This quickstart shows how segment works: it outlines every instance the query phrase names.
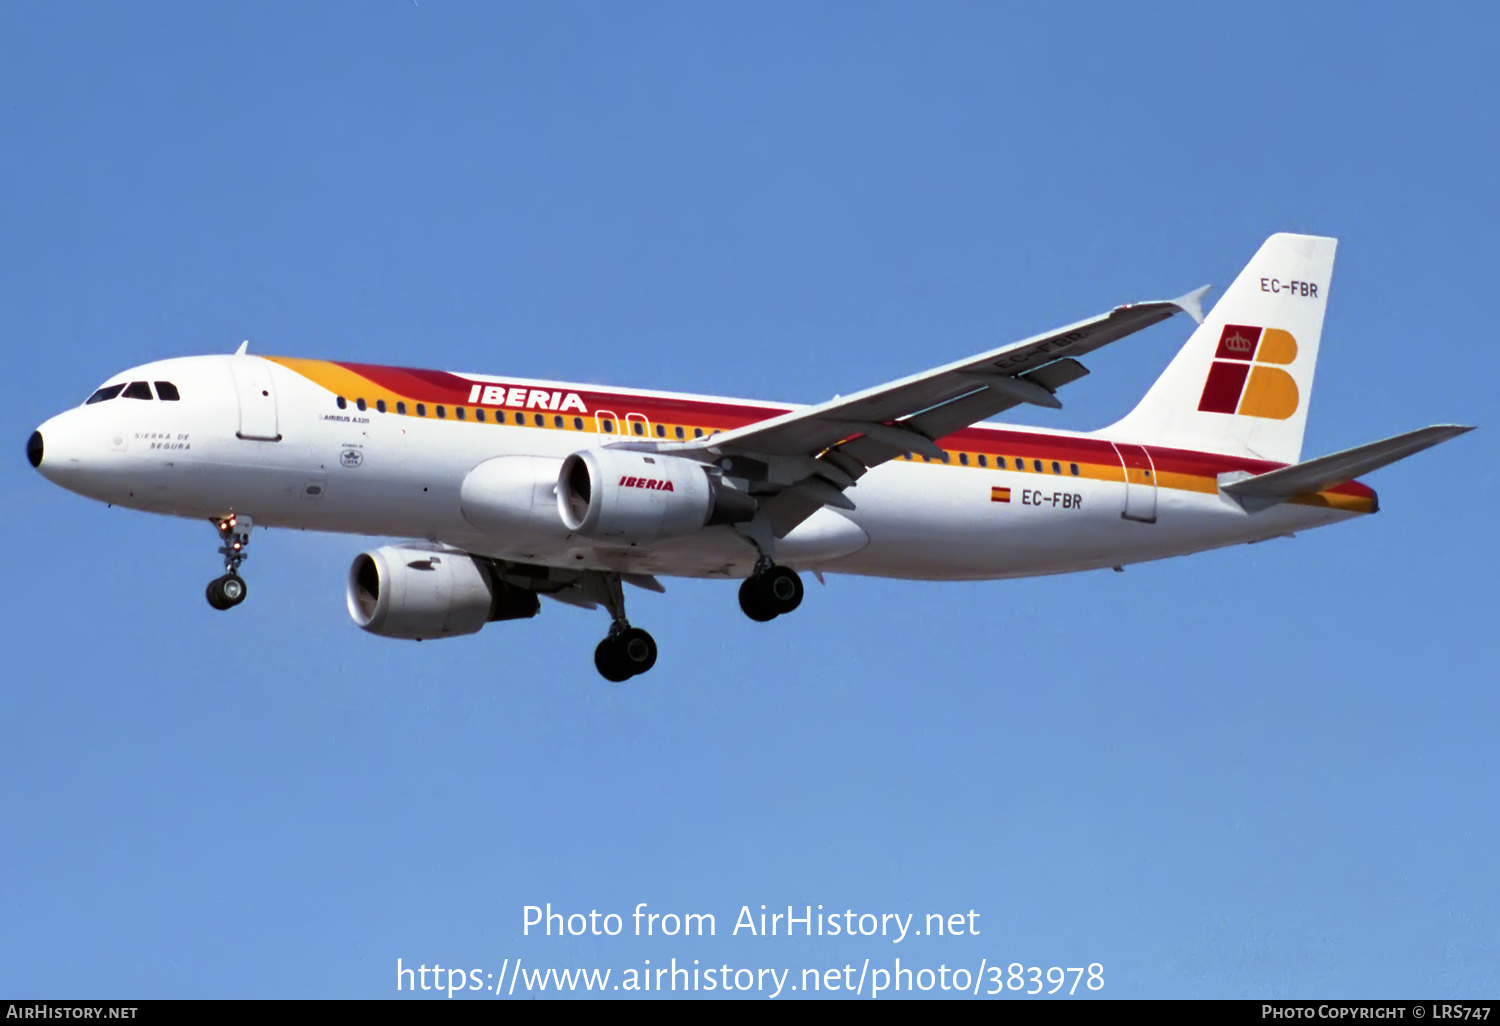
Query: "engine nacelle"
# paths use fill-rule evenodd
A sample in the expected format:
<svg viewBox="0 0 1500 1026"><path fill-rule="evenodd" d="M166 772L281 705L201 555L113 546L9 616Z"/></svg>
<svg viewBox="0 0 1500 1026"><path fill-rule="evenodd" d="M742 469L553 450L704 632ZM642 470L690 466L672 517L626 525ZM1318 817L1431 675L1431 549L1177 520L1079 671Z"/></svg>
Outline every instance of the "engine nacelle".
<svg viewBox="0 0 1500 1026"><path fill-rule="evenodd" d="M562 537L563 525L558 521L556 500L554 493L562 461L555 457L515 455L495 457L480 463L466 475L460 490L461 513L468 522L481 530L501 537Z"/></svg>
<svg viewBox="0 0 1500 1026"><path fill-rule="evenodd" d="M488 622L536 615L540 605L535 593L514 587L494 578L485 566L466 554L387 547L358 555L351 566L347 586L347 606L353 621L364 630L382 636L418 640L466 635L477 632Z"/></svg>
<svg viewBox="0 0 1500 1026"><path fill-rule="evenodd" d="M557 510L567 529L593 538L641 541L690 534L709 526L744 522L753 518L757 508L754 498L725 485L700 463L679 457L618 449L591 449L570 455L563 463L557 483Z"/></svg>

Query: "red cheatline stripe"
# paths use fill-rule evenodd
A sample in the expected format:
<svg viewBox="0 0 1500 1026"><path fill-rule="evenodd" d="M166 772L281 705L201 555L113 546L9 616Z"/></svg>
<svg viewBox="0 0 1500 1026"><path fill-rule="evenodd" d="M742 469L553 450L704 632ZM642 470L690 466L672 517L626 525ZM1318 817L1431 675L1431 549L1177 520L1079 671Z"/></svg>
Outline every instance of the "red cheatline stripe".
<svg viewBox="0 0 1500 1026"><path fill-rule="evenodd" d="M444 372L424 371L419 369L399 368L339 361L339 366L365 377L378 386L411 399L434 402L464 403L467 399L471 384L459 376Z"/></svg>
<svg viewBox="0 0 1500 1026"><path fill-rule="evenodd" d="M724 430L787 413L786 407L734 405L716 402L647 395L631 395L585 388L564 383L534 386L539 390L574 392L581 397L591 414L597 410L611 411L623 417L625 413L641 413L652 421L661 420L673 423L684 421ZM479 382L448 372L382 366L340 361L337 365L365 377L377 386L416 401L467 404L472 385ZM510 385L504 378L486 383L532 390L530 385Z"/></svg>
<svg viewBox="0 0 1500 1026"><path fill-rule="evenodd" d="M682 423L707 429L729 430L786 413L788 407L732 404L706 399L627 394L582 388L564 383L548 383L549 390L575 391L583 398L590 415L604 409L619 417L638 412L653 422ZM969 426L937 441L945 449L998 457L1053 460L1112 467L1121 465L1116 449L1107 440ZM448 372L339 361L336 365L366 378L375 385L410 400L467 406L471 380ZM1158 472L1207 477L1234 470L1262 473L1286 465L1266 460L1157 446L1146 446ZM1374 491L1356 481L1328 489L1339 494L1374 498ZM494 383L510 386L501 378Z"/></svg>

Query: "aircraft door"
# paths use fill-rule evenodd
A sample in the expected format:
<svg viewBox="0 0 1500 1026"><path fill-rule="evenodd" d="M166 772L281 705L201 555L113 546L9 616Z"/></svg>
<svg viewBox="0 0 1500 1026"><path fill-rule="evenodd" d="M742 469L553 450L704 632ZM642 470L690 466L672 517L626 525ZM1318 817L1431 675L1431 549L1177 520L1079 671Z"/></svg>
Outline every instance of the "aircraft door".
<svg viewBox="0 0 1500 1026"><path fill-rule="evenodd" d="M231 360L231 368L236 387L239 409L239 438L251 440L280 441L277 406L270 364L263 359L249 356L233 356Z"/></svg>
<svg viewBox="0 0 1500 1026"><path fill-rule="evenodd" d="M1114 447L1120 457L1126 480L1125 501L1122 518L1148 523L1154 523L1157 518L1157 489L1155 469L1149 453L1143 446L1120 443L1114 443Z"/></svg>

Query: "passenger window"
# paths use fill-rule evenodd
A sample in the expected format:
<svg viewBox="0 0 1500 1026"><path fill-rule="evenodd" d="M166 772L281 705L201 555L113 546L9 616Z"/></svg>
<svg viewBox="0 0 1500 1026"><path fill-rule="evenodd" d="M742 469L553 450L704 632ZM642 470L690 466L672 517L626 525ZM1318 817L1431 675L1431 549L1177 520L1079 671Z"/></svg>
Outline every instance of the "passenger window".
<svg viewBox="0 0 1500 1026"><path fill-rule="evenodd" d="M480 422L484 422L486 418L486 414L484 408L476 408L475 415L475 419Z"/></svg>
<svg viewBox="0 0 1500 1026"><path fill-rule="evenodd" d="M961 453L959 457L960 463L965 466L969 465L969 459L967 453Z"/></svg>
<svg viewBox="0 0 1500 1026"><path fill-rule="evenodd" d="M659 423L655 425L655 432L658 437L665 437L665 426Z"/></svg>
<svg viewBox="0 0 1500 1026"><path fill-rule="evenodd" d="M534 414L534 422L537 427L545 427L545 417L541 414Z"/></svg>
<svg viewBox="0 0 1500 1026"><path fill-rule="evenodd" d="M426 417L427 415L425 404L419 402L416 406L416 412L419 417Z"/></svg>
<svg viewBox="0 0 1500 1026"><path fill-rule="evenodd" d="M396 412L400 415L406 415L407 411L406 404L402 401L398 401L396 405Z"/></svg>
<svg viewBox="0 0 1500 1026"><path fill-rule="evenodd" d="M145 381L130 382L122 392L123 397L128 398L142 400L151 400L153 397L149 386Z"/></svg>
<svg viewBox="0 0 1500 1026"><path fill-rule="evenodd" d="M602 422L604 431L607 433L614 433L614 423L610 420L606 419Z"/></svg>
<svg viewBox="0 0 1500 1026"><path fill-rule="evenodd" d="M579 417L573 417L573 424L574 430L583 430L583 420Z"/></svg>
<svg viewBox="0 0 1500 1026"><path fill-rule="evenodd" d="M559 415L554 417L554 427L561 429L565 427L565 421L563 417Z"/></svg>
<svg viewBox="0 0 1500 1026"><path fill-rule="evenodd" d="M379 413L387 413L387 405L385 400L381 399L376 401L376 408Z"/></svg>
<svg viewBox="0 0 1500 1026"><path fill-rule="evenodd" d="M440 404L435 406L436 416L440 419L446 419L446 409L444 405Z"/></svg>
<svg viewBox="0 0 1500 1026"><path fill-rule="evenodd" d="M460 406L455 408L455 417L459 420L464 420L466 416L465 408Z"/></svg>
<svg viewBox="0 0 1500 1026"><path fill-rule="evenodd" d="M1070 471L1072 476L1079 476L1080 471L1079 469L1079 465L1075 463L1070 463Z"/></svg>
<svg viewBox="0 0 1500 1026"><path fill-rule="evenodd" d="M635 435L644 435L644 424L640 421L633 421L632 424Z"/></svg>
<svg viewBox="0 0 1500 1026"><path fill-rule="evenodd" d="M978 465L983 468L988 466L987 457L984 453L977 456Z"/></svg>
<svg viewBox="0 0 1500 1026"><path fill-rule="evenodd" d="M505 424L505 410L495 410L495 420L497 424Z"/></svg>
<svg viewBox="0 0 1500 1026"><path fill-rule="evenodd" d="M362 398L358 398L356 401L356 406L358 410L363 411L367 409L366 401Z"/></svg>
<svg viewBox="0 0 1500 1026"><path fill-rule="evenodd" d="M159 399L163 401L180 401L180 394L175 384L167 381L158 381L154 383L156 392Z"/></svg>
<svg viewBox="0 0 1500 1026"><path fill-rule="evenodd" d="M685 429L681 426L677 426L675 429L675 434L678 439L681 440L685 438Z"/></svg>
<svg viewBox="0 0 1500 1026"><path fill-rule="evenodd" d="M121 383L100 388L86 400L86 405L110 400L118 396L125 386L124 383Z"/></svg>
<svg viewBox="0 0 1500 1026"><path fill-rule="evenodd" d="M1034 471L1039 473L1043 472L1043 466L1042 461L1038 459L1033 459L1033 467Z"/></svg>
<svg viewBox="0 0 1500 1026"><path fill-rule="evenodd" d="M1051 465L1053 474L1061 474L1061 469L1059 464L1057 461L1053 461Z"/></svg>
<svg viewBox="0 0 1500 1026"><path fill-rule="evenodd" d="M694 437L699 438L703 437L703 430L700 428L694 428Z"/></svg>

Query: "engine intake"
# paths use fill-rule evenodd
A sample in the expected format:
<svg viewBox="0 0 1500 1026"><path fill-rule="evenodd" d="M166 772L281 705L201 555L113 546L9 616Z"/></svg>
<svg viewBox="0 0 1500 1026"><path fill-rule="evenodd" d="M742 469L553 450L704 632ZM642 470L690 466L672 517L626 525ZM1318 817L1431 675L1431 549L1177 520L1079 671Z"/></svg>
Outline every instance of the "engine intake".
<svg viewBox="0 0 1500 1026"><path fill-rule="evenodd" d="M592 449L570 455L562 464L557 485L558 512L567 528L587 537L639 541L689 534L710 526L745 522L753 518L758 507L753 497L729 487L699 463L685 458L614 449Z"/></svg>
<svg viewBox="0 0 1500 1026"><path fill-rule="evenodd" d="M477 632L488 622L534 616L539 611L539 601L534 592L512 586L494 577L487 567L467 554L387 547L359 554L351 565L347 586L347 604L352 620L363 629L380 636L419 640L466 635Z"/></svg>

